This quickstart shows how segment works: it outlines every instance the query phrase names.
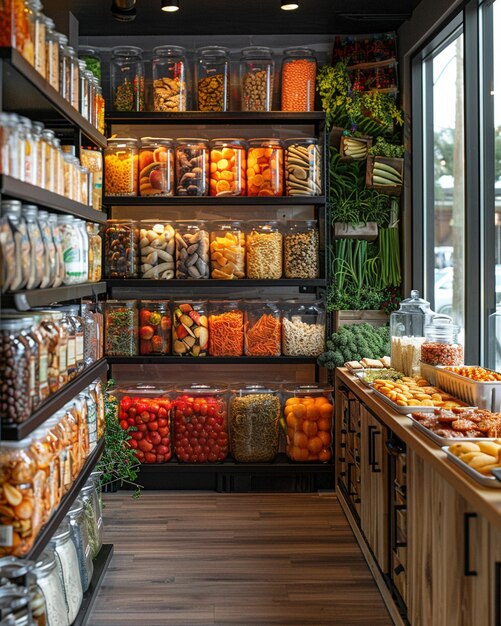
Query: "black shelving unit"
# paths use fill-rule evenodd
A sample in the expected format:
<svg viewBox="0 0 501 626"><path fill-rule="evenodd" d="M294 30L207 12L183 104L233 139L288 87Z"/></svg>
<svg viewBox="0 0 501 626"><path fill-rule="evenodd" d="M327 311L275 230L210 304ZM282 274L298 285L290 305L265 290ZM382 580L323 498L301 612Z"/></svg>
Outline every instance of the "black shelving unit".
<svg viewBox="0 0 501 626"><path fill-rule="evenodd" d="M6 175L0 175L0 195L30 203L34 203L41 207L61 213L71 215L89 221L102 224L106 222L107 214L101 211L97 211L91 207L74 201L63 196L40 188L25 182L16 179Z"/></svg>
<svg viewBox="0 0 501 626"><path fill-rule="evenodd" d="M71 626L85 626L90 623L89 621L92 610L96 600L99 589L101 587L105 573L111 561L113 554L113 544L103 544L102 548L93 562L94 569L93 574L89 588L84 594L82 604L75 620Z"/></svg>
<svg viewBox="0 0 501 626"><path fill-rule="evenodd" d="M201 364L268 364L272 365L299 364L305 364L316 365L316 358L299 356L295 357L282 356L280 357L215 357L192 357L170 356L153 356L109 357L108 355L107 360L110 365L117 364L158 364L169 365L194 363Z"/></svg>
<svg viewBox="0 0 501 626"><path fill-rule="evenodd" d="M2 295L2 306L5 308L14 308L20 311L27 311L32 308L43 306L49 306L58 302L68 301L97 296L106 292L107 287L105 281L88 283L44 289L25 290L12 293L7 293Z"/></svg>
<svg viewBox="0 0 501 626"><path fill-rule="evenodd" d="M1 439L8 441L20 440L26 437L30 434L47 419L89 385L94 380L104 374L108 368L108 362L104 359L102 359L85 370L73 380L67 384L60 390L51 396L38 408L32 414L25 422L15 425L6 425L1 427Z"/></svg>
<svg viewBox="0 0 501 626"><path fill-rule="evenodd" d="M208 279L192 280L180 279L164 280L142 279L109 279L105 282L110 289L130 289L144 291L155 289L164 289L167 291L174 289L190 289L195 288L209 291L213 288L218 287L226 288L231 287L235 289L280 287L305 288L318 288L327 286L327 280L322 278L317 279L290 279L268 280L247 279L231 280Z"/></svg>
<svg viewBox="0 0 501 626"><path fill-rule="evenodd" d="M61 522L80 492L90 474L97 463L104 449L105 442L103 437L88 457L84 465L79 474L67 493L63 497L58 506L48 521L41 529L31 549L26 556L27 559L36 560L48 543Z"/></svg>
<svg viewBox="0 0 501 626"><path fill-rule="evenodd" d="M229 206L240 207L273 206L301 206L324 205L326 200L324 196L313 196L293 197L281 196L272 198L270 197L249 197L245 196L237 197L223 197L207 196L191 197L179 196L167 197L151 196L147 197L125 196L108 196L104 198L104 202L111 206L181 206L214 207Z"/></svg>
<svg viewBox="0 0 501 626"><path fill-rule="evenodd" d="M175 125L187 124L194 125L208 124L213 125L222 125L226 124L239 125L274 125L278 124L299 125L318 125L325 124L326 115L324 111L302 112L285 112L281 111L261 112L244 112L240 111L220 112L203 112L197 111L175 112L141 112L137 113L112 111L107 113L106 117L108 124L127 124L142 125L146 124Z"/></svg>

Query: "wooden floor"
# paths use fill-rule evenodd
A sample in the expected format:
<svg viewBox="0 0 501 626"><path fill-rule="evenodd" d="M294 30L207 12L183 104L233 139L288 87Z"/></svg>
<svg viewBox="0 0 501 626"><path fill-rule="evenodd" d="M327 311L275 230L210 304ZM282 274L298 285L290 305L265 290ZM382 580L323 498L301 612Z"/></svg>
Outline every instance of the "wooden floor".
<svg viewBox="0 0 501 626"><path fill-rule="evenodd" d="M338 502L334 494L228 494L168 492L146 492L136 501L128 493L105 495L105 541L115 543L115 554L96 603L89 626L193 626L197 625L266 626L391 626L391 620Z"/></svg>

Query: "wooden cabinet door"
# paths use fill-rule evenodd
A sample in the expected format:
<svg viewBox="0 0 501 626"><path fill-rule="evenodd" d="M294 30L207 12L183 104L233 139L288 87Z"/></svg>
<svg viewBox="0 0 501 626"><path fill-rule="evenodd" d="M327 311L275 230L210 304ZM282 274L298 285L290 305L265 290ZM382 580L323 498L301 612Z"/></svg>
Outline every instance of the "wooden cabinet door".
<svg viewBox="0 0 501 626"><path fill-rule="evenodd" d="M501 532L489 524L488 532L489 536L488 555L488 585L487 585L489 596L488 604L489 608L489 626L501 626Z"/></svg>

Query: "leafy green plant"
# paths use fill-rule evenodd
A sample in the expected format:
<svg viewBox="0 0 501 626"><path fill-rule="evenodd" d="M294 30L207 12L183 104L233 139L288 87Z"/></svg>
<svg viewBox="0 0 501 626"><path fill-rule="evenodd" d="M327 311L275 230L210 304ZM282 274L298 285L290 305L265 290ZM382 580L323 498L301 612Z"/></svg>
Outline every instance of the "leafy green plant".
<svg viewBox="0 0 501 626"><path fill-rule="evenodd" d="M130 432L135 431L136 427L131 427L126 431L121 428L118 417L118 401L112 392L114 381L110 378L105 389L105 447L102 455L96 467L98 471L102 472L101 483L102 487L118 483L119 487L126 483L135 488L134 497L139 497L142 486L136 482L140 464L128 442L131 438Z"/></svg>
<svg viewBox="0 0 501 626"><path fill-rule="evenodd" d="M329 369L342 366L346 361L359 360L362 358L380 358L390 353L390 339L389 328L386 326L376 328L366 323L343 326L326 341L326 346L327 350L318 357L318 364Z"/></svg>
<svg viewBox="0 0 501 626"><path fill-rule="evenodd" d="M390 143L386 141L383 137L378 137L375 144L367 151L370 156L380 156L392 158L403 158L405 150L403 145Z"/></svg>
<svg viewBox="0 0 501 626"><path fill-rule="evenodd" d="M398 224L399 198L392 197L390 205L390 217L388 227L379 229L379 248L380 270L380 280L383 287L398 287L401 283L400 241L399 237Z"/></svg>

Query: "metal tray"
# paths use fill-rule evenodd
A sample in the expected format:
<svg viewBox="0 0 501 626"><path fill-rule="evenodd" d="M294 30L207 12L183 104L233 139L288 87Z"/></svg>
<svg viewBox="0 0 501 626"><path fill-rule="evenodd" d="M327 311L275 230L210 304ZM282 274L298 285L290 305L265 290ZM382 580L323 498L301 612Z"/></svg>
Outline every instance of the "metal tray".
<svg viewBox="0 0 501 626"><path fill-rule="evenodd" d="M482 474L473 469L467 464L451 453L449 451L449 446L443 446L442 449L447 455L449 459L459 467L467 474L473 478L476 482L486 487L493 488L501 488L501 480L496 479L494 476L490 477Z"/></svg>
<svg viewBox="0 0 501 626"><path fill-rule="evenodd" d="M480 440L494 440L495 438L480 437L474 438L468 438L464 437L460 438L448 438L442 437L438 435L422 424L410 414L406 416L411 419L414 427L425 435L441 447L448 446L454 443L458 443L464 441L470 441L474 442Z"/></svg>
<svg viewBox="0 0 501 626"><path fill-rule="evenodd" d="M432 406L401 406L397 404L373 387L371 383L370 387L376 396L384 400L387 404L391 406L393 410L403 415L406 415L410 412L416 411L429 412L433 412L436 407Z"/></svg>

